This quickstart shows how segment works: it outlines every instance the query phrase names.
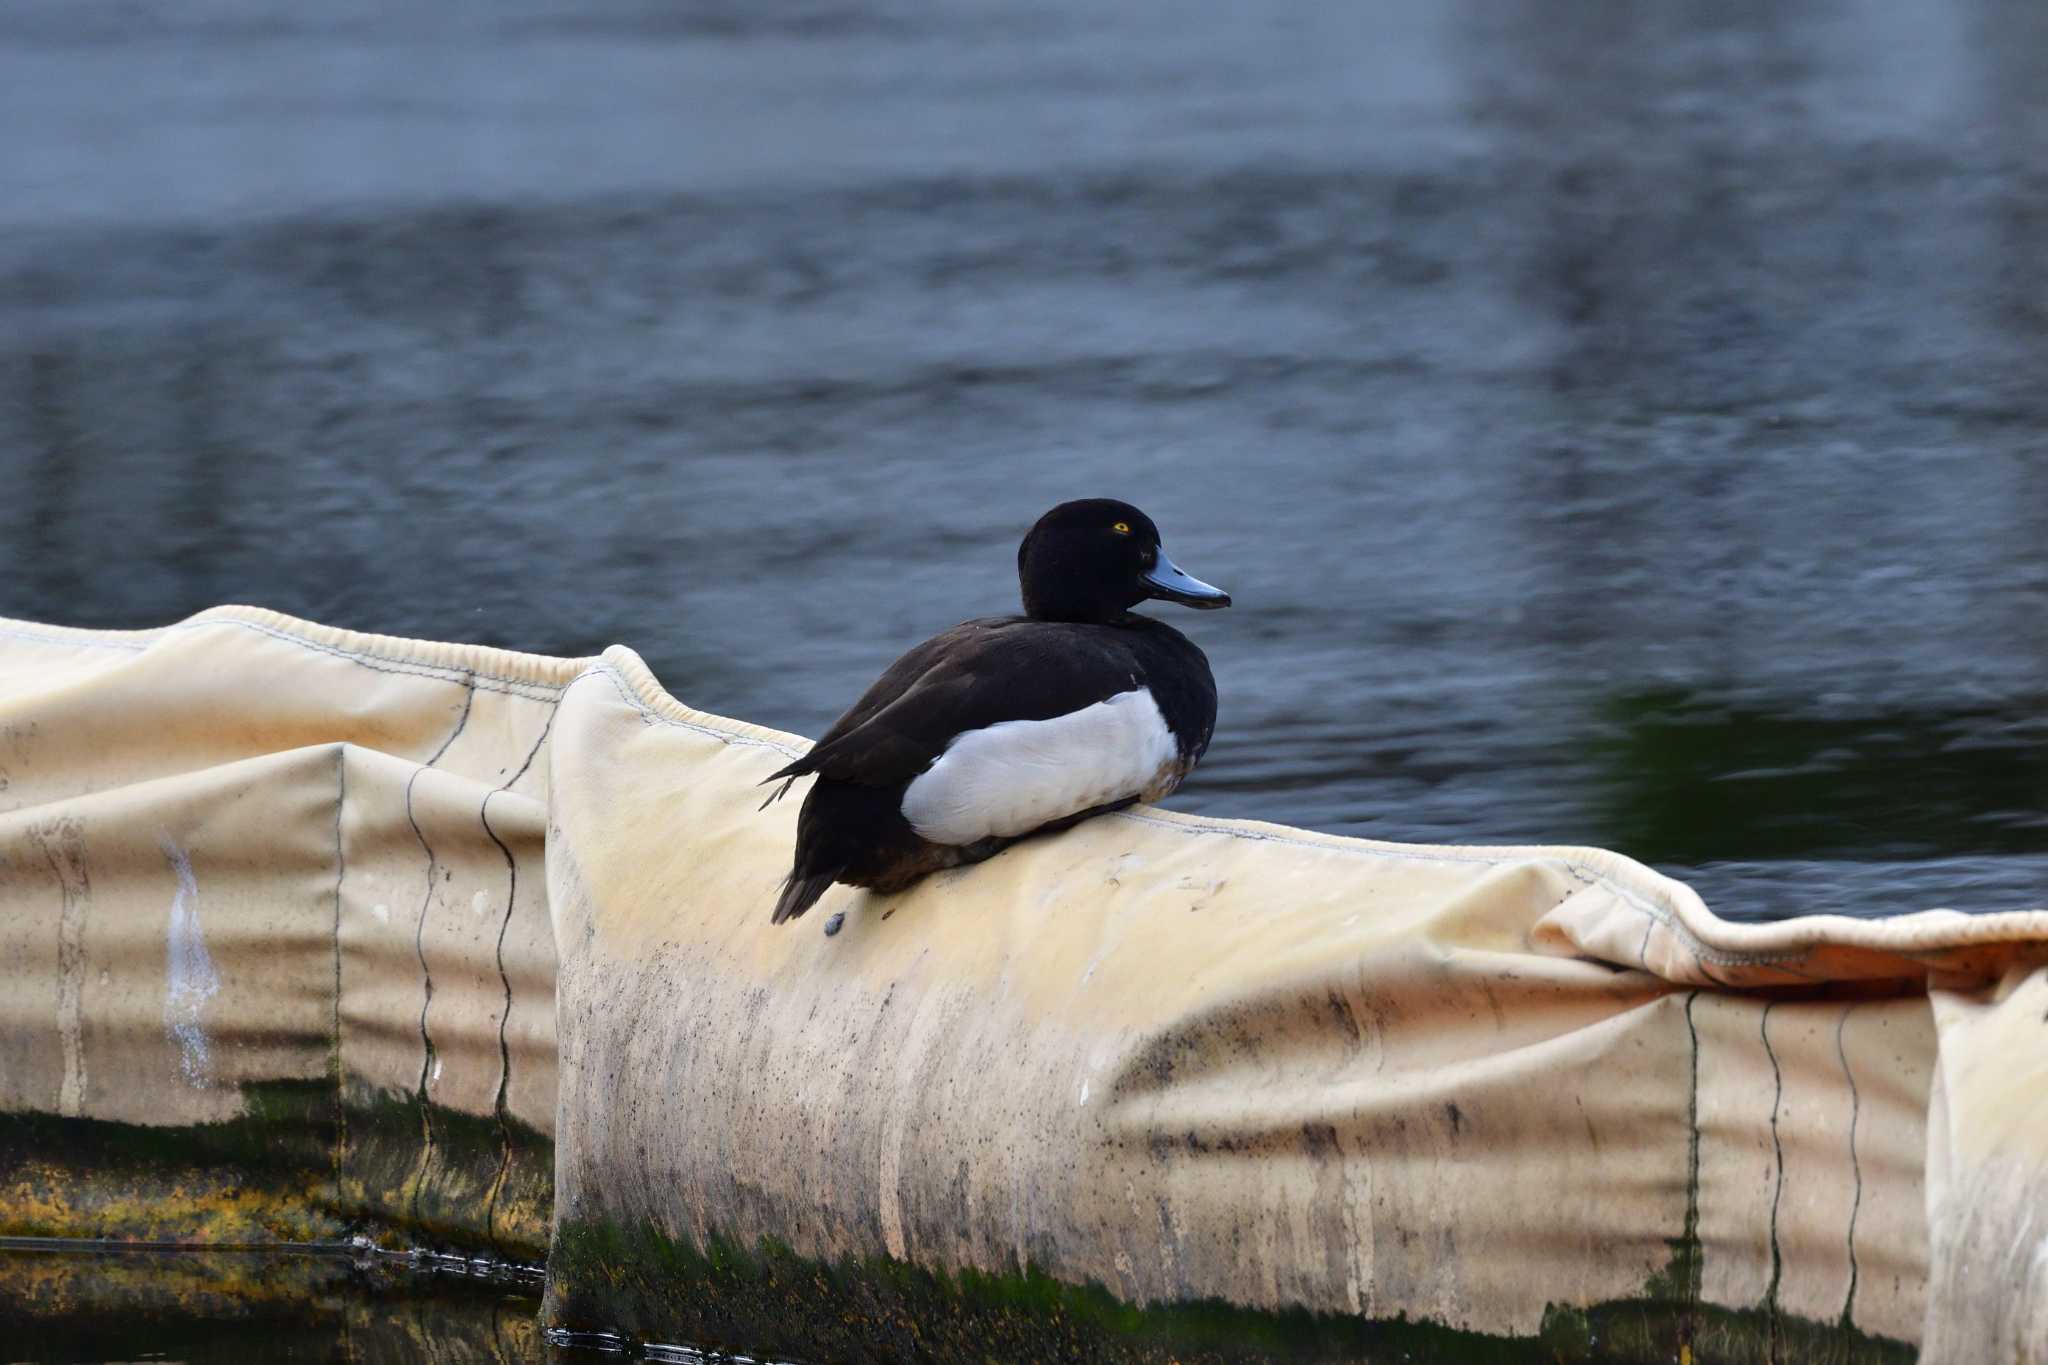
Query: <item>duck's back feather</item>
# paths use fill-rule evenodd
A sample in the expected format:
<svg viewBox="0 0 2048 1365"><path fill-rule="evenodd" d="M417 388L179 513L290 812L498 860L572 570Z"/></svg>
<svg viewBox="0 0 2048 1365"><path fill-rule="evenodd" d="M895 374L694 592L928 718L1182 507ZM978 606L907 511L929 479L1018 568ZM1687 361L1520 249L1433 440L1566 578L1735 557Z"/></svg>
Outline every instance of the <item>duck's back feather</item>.
<svg viewBox="0 0 2048 1365"><path fill-rule="evenodd" d="M1146 685L1146 670L1129 632L1112 627L1066 625L1012 617L975 619L952 628L915 647L892 665L804 756L788 765L769 780L816 774L836 781L881 787L908 782L929 768L956 736L1006 722L1051 720Z"/></svg>

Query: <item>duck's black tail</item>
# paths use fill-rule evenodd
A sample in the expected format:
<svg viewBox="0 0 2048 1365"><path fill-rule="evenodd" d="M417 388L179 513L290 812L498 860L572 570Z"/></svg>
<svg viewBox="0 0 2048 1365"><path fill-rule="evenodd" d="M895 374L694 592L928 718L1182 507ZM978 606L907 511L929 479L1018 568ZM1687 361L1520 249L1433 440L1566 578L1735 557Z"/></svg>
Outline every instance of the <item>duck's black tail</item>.
<svg viewBox="0 0 2048 1365"><path fill-rule="evenodd" d="M778 924L800 916L810 909L833 883L834 879L831 875L818 875L799 878L794 871L785 881L773 911L772 922Z"/></svg>
<svg viewBox="0 0 2048 1365"><path fill-rule="evenodd" d="M806 794L798 816L792 864L773 911L772 921L779 924L804 914L834 882L874 887L881 860L907 840L917 840L896 807L901 793L820 778Z"/></svg>

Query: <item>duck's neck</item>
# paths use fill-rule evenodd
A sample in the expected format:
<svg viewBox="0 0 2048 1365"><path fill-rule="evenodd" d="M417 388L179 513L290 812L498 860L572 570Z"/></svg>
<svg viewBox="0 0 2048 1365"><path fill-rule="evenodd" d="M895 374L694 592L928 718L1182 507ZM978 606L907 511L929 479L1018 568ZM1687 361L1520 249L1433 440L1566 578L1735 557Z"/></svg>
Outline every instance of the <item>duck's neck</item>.
<svg viewBox="0 0 2048 1365"><path fill-rule="evenodd" d="M1110 625L1121 624L1131 616L1128 603L1094 594L1075 592L1058 593L1032 590L1028 585L1023 591L1022 600L1025 615L1034 620L1050 622Z"/></svg>

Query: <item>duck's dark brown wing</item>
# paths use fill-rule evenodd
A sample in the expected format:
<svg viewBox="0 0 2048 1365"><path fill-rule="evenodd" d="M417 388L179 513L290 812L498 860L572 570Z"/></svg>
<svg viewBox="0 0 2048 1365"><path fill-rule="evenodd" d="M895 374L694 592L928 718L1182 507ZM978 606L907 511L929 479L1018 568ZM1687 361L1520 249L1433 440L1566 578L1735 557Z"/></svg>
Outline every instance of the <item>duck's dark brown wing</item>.
<svg viewBox="0 0 2048 1365"><path fill-rule="evenodd" d="M906 782L927 769L956 735L1005 721L1051 719L1145 684L1144 670L1122 632L1112 628L1039 622L1024 618L986 618L963 623L913 648L889 668L807 754L778 771L768 781L819 774L836 781L876 787Z"/></svg>

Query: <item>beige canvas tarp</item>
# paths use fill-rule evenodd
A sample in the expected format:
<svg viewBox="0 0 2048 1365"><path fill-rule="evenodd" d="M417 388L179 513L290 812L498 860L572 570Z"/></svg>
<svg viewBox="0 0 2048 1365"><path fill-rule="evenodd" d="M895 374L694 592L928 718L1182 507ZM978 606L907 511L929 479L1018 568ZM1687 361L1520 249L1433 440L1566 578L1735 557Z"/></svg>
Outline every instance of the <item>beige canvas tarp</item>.
<svg viewBox="0 0 2048 1365"><path fill-rule="evenodd" d="M1728 925L1683 886L1598 849L1401 847L1143 809L1095 821L887 900L836 887L809 920L776 928L765 914L787 860L795 802L758 813L755 783L803 741L692 710L667 695L628 649L581 661L357 635L235 607L149 633L92 633L0 623L0 1233L317 1240L353 1230L549 1259L551 1321L812 1358L1911 1359L2048 1360L2048 913Z"/></svg>

